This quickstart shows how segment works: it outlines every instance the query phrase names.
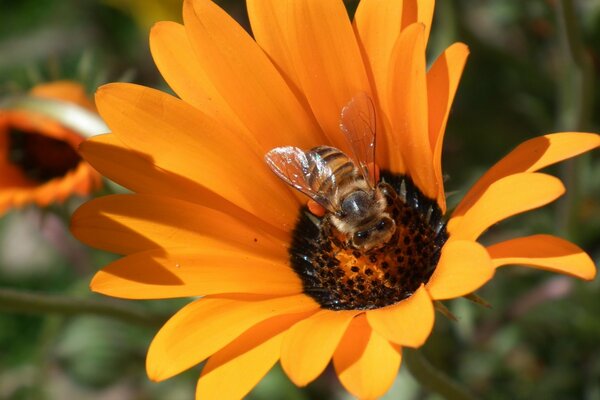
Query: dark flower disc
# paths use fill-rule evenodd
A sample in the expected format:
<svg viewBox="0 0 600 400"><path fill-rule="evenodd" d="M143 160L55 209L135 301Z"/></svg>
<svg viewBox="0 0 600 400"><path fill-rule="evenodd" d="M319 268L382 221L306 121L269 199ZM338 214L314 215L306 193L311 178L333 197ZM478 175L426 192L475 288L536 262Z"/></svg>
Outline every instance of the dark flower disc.
<svg viewBox="0 0 600 400"><path fill-rule="evenodd" d="M70 171L75 169L81 160L80 156L70 144L64 141L41 134L33 132L24 131L13 127L9 129L8 134L9 143L8 148L8 160L14 165L18 166L26 177L38 183L44 183L52 179L64 176Z"/></svg>
<svg viewBox="0 0 600 400"><path fill-rule="evenodd" d="M292 267L302 280L305 293L313 298L325 309L338 310L363 310L379 308L397 303L410 296L424 283L428 282L437 265L441 250L448 236L441 212L435 200L429 199L420 192L408 177L382 171L381 180L392 187L396 195L388 197L388 212L396 222L396 231L390 240L381 247L367 251L361 251L353 247L348 241L331 223L328 217L318 218L303 207L293 233L292 245L289 250Z"/></svg>

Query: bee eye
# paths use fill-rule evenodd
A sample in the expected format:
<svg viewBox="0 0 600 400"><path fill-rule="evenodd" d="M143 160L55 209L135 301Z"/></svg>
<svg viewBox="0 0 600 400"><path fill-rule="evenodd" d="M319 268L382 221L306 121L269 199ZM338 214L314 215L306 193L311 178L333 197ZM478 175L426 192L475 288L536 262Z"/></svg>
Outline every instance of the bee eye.
<svg viewBox="0 0 600 400"><path fill-rule="evenodd" d="M382 219L376 226L375 228L379 231L383 231L387 226L388 225L386 221L387 220Z"/></svg>
<svg viewBox="0 0 600 400"><path fill-rule="evenodd" d="M355 239L363 240L367 238L369 235L369 231L359 231L354 234Z"/></svg>

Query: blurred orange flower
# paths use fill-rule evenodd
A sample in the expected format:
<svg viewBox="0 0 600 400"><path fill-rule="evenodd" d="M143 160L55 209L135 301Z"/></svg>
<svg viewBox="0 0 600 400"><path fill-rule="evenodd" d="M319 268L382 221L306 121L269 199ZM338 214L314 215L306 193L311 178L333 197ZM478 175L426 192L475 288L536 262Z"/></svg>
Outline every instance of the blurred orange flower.
<svg viewBox="0 0 600 400"><path fill-rule="evenodd" d="M485 247L477 242L480 235L500 220L552 202L565 192L561 181L536 170L600 146L600 137L594 134L561 133L535 138L521 145L493 167L477 183L447 220L441 165L442 140L450 109L469 50L460 42L451 46L426 70L425 52L434 6L433 0L406 1L362 0L352 25L341 1L247 0L255 40L210 0L187 0L184 4L184 25L168 22L158 23L151 32L151 48L156 65L180 99L156 90L128 84L110 84L97 91L97 107L114 133L90 139L81 145L85 158L105 175L137 193L99 198L78 209L72 221L72 232L85 243L126 256L101 270L91 282L92 290L116 297L139 299L201 296L172 317L157 334L148 350L147 369L150 379L162 381L206 360L197 388L197 398L239 398L248 393L279 360L292 381L302 387L318 377L331 361L344 388L360 398L374 398L386 393L397 374L404 346L419 347L425 342L434 325L434 302L470 294L491 279L497 267L518 263L590 280L596 269L588 255L572 243L545 234L523 237ZM383 178L397 193L389 208L397 226L395 235L381 248L367 252L355 248L328 230L328 216L320 219L306 211L305 200L277 178L264 163L263 156L276 146L297 146L304 149L326 144L350 152L340 128L340 110L358 93L366 93L375 103L377 119L377 161Z"/></svg>
<svg viewBox="0 0 600 400"><path fill-rule="evenodd" d="M17 107L0 108L0 215L11 208L19 208L25 205L34 203L43 207L54 202L61 202L73 194L86 195L101 185L100 175L83 160L78 153L77 148L84 139L82 134L66 126L59 120L32 109ZM29 94L28 99L45 99L56 100L81 107L89 112L97 113L93 104L87 97L83 89L79 84L67 81L59 81L36 86Z"/></svg>

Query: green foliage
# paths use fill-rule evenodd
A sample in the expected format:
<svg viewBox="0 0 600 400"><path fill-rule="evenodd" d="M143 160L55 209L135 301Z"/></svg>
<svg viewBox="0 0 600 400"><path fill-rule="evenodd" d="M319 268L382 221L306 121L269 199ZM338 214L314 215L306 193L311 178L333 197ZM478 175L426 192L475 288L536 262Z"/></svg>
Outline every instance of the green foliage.
<svg viewBox="0 0 600 400"><path fill-rule="evenodd" d="M478 293L494 307L489 310L461 299L448 305L460 320L454 323L439 316L434 332L424 351L432 363L485 399L600 399L600 283L578 283L568 278L558 281L550 273L514 268L499 271L494 281ZM467 43L472 51L447 128L443 168L450 178L445 189L459 193L448 201L452 205L485 170L524 139L560 130L561 101L558 97L565 66L556 19L556 1L533 0L479 1L474 0L439 0L429 51L431 61L447 45L457 40ZM142 328L101 318L18 315L0 312L0 399L100 398L113 389L117 399L168 399L191 398L199 372L198 368L160 384L150 383L144 373L144 355L155 328ZM147 29L138 27L132 15L96 0L0 0L0 96L26 90L38 81L62 78L82 80L91 93L101 84L127 76L136 83L168 90L152 63L147 43ZM34 232L25 236L40 243L36 254L44 254L43 259L24 259L18 271L5 257L9 252L7 238L14 234L10 216L0 220L0 285L54 293L85 293L92 273L115 258L111 255L69 243L88 257L78 264ZM600 261L600 160L597 154L581 157L576 163L576 197L568 236ZM296 389L277 366L248 397L253 400L265 399L300 400L336 397L340 387L330 372L305 389ZM559 207L550 207L494 227L483 239L490 244L505 237L563 230L556 225ZM600 58L600 0L579 0L577 4L583 31L583 44L594 62L594 104L598 105ZM417 387L404 369L388 398L414 399L437 398ZM145 309L161 313L174 313L185 301L140 302ZM222 5L245 22L243 1L221 1ZM600 131L600 113L595 113L585 130ZM557 285L568 288L556 295L550 290ZM351 14L358 1L346 1Z"/></svg>

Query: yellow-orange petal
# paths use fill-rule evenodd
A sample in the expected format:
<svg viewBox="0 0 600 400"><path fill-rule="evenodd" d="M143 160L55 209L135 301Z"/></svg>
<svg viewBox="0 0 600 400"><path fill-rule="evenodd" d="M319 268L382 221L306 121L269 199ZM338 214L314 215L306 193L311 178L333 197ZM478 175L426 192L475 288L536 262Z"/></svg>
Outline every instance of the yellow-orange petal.
<svg viewBox="0 0 600 400"><path fill-rule="evenodd" d="M353 26L357 40L370 81L375 94L374 100L379 108L378 117L376 156L377 161L383 168L390 169L388 149L389 136L393 135L389 119L389 114L387 90L389 85L390 71L389 67L393 48L400 33L407 25L405 21L416 22L417 6L415 1L362 0L359 4L355 14ZM400 154L393 154L393 171L404 174L405 170Z"/></svg>
<svg viewBox="0 0 600 400"><path fill-rule="evenodd" d="M463 215L471 205L477 201L491 184L503 177L520 172L534 172L553 164L571 158L600 146L600 135L592 133L562 132L538 137L525 141L498 162L483 175L468 192L453 213L453 218Z"/></svg>
<svg viewBox="0 0 600 400"><path fill-rule="evenodd" d="M442 55L436 60L427 74L429 125L430 144L433 152L433 166L438 188L437 202L443 214L446 210L446 204L442 168L442 152L444 135L448 118L455 95L469 52L468 47L461 43L455 43L444 51Z"/></svg>
<svg viewBox="0 0 600 400"><path fill-rule="evenodd" d="M437 198L438 190L433 167L433 153L430 146L428 122L428 108L425 54L424 25L418 23L410 26L402 32L393 49L390 71L390 84L387 92L392 127L394 134L391 138L389 151L393 168L394 164L393 153L401 153L407 171L418 188L429 198Z"/></svg>
<svg viewBox="0 0 600 400"><path fill-rule="evenodd" d="M369 326L364 314L355 318L346 332L334 354L333 361L335 369L342 385L352 394L361 399L374 399L383 395L393 383L401 363L401 349L382 337Z"/></svg>
<svg viewBox="0 0 600 400"><path fill-rule="evenodd" d="M389 77L389 66L393 48L402 29L407 27L402 24L404 16L417 14L416 4L410 1L369 0L362 0L359 4L355 14L354 27L358 42L362 50L365 63L370 74L376 91L379 95L378 101L388 115L388 103L387 92Z"/></svg>
<svg viewBox="0 0 600 400"><path fill-rule="evenodd" d="M355 14L354 27L368 70L372 77L378 92L387 92L390 59L394 45L402 30L415 23L422 23L425 28L424 37L427 44L435 4L433 0L399 0L395 1L383 0L362 0L359 4ZM387 113L387 99L380 98L382 106Z"/></svg>
<svg viewBox="0 0 600 400"><path fill-rule="evenodd" d="M428 292L432 299L437 300L444 300L459 297L473 292L478 289L491 279L494 273L494 269L489 256L485 248L476 242L463 240L452 240L452 237L443 247L438 265L426 286Z"/></svg>
<svg viewBox="0 0 600 400"><path fill-rule="evenodd" d="M237 22L210 0L185 0L184 5L184 24L188 37L207 76L232 109L258 142L265 153L274 147L292 144L304 148L309 148L323 143L323 137L317 125L300 103L265 53Z"/></svg>
<svg viewBox="0 0 600 400"><path fill-rule="evenodd" d="M339 311L323 310L296 324L285 334L281 349L281 364L285 372L296 385L305 386L319 376L327 366L334 352L352 319L357 315L360 311Z"/></svg>
<svg viewBox="0 0 600 400"><path fill-rule="evenodd" d="M241 399L259 382L279 359L282 341L286 330L294 323L310 315L303 313L272 318L256 325L245 332L231 343L210 357L204 367L196 389L196 399Z"/></svg>
<svg viewBox="0 0 600 400"><path fill-rule="evenodd" d="M483 194L478 198L476 203L469 206L467 212L456 222L451 218L448 228L451 238L458 239L474 240L492 225L511 216L546 205L561 196L565 191L564 186L560 180L552 176L540 173L520 173L507 176L491 184Z"/></svg>
<svg viewBox="0 0 600 400"><path fill-rule="evenodd" d="M302 293L302 282L287 264L287 260L275 260L262 258L242 250L233 251L229 248L212 247L208 249L156 249L133 254L118 260L105 267L95 275L90 285L93 291L116 297L135 299L152 299L196 296L227 293L246 293L280 295L292 295Z"/></svg>
<svg viewBox="0 0 600 400"><path fill-rule="evenodd" d="M593 280L596 275L596 266L588 254L576 245L563 239L549 235L534 235L509 240L492 245L487 248L489 254L492 260L492 264L496 268L507 265L522 265L544 270L561 273L587 280Z"/></svg>
<svg viewBox="0 0 600 400"><path fill-rule="evenodd" d="M286 8L281 6L279 2L275 2L267 0L247 0L246 2L249 20L251 25L253 35L256 41L269 57L295 94L306 110L310 112L310 107L306 99L300 89L300 83L296 71L296 67L293 63L289 49L286 43L286 38L287 32L285 26L286 16Z"/></svg>
<svg viewBox="0 0 600 400"><path fill-rule="evenodd" d="M216 88L198 60L187 36L184 26L173 22L163 21L154 25L150 33L150 47L153 59L162 76L180 98L222 123L241 129L241 123L236 115Z"/></svg>
<svg viewBox="0 0 600 400"><path fill-rule="evenodd" d="M79 240L94 247L120 254L129 254L141 251L160 248L192 247L203 249L219 246L227 246L232 249L239 248L267 256L272 255L281 259L287 252L284 245L284 239L278 240L261 230L260 226L250 226L234 215L230 215L218 208L214 209L162 196L136 194L134 195L113 195L99 198L86 203L75 212L72 218L71 231Z"/></svg>
<svg viewBox="0 0 600 400"><path fill-rule="evenodd" d="M417 22L424 24L425 30L424 35L425 43L427 43L429 38L435 6L435 0L416 0L418 5L418 9Z"/></svg>
<svg viewBox="0 0 600 400"><path fill-rule="evenodd" d="M197 183L186 178L156 167L151 155L140 152L127 146L114 134L96 135L80 144L79 150L85 160L106 177L137 193L146 194L167 194L172 197L192 202L200 201L206 204L210 192ZM213 197L218 196L213 193Z"/></svg>
<svg viewBox="0 0 600 400"><path fill-rule="evenodd" d="M167 194L171 197L199 204L211 208L218 209L227 214L245 220L250 225L259 227L267 225L260 217L244 210L233 204L228 200L191 180L155 166L151 155L127 147L115 134L97 135L87 140L80 145L80 151L86 160L106 177L137 193L146 194L162 195Z"/></svg>
<svg viewBox="0 0 600 400"><path fill-rule="evenodd" d="M394 305L378 309L370 310L366 312L368 322L371 327L383 337L390 341L399 345L411 347L419 347L424 344L430 333L433 327L435 318L433 304L424 286L421 286L412 296Z"/></svg>
<svg viewBox="0 0 600 400"><path fill-rule="evenodd" d="M251 327L270 318L282 315L309 312L319 307L312 299L304 295L263 299L247 295L229 295L225 297L208 296L190 303L175 314L160 330L154 338L148 350L146 365L148 375L152 380L161 381L177 374L201 362L230 343Z"/></svg>
<svg viewBox="0 0 600 400"><path fill-rule="evenodd" d="M276 56L283 53L289 54L298 82L298 86L306 97L319 124L332 145L344 150L348 149L347 142L339 128L340 116L343 107L360 92L371 93L367 75L353 31L343 2L338 0L324 1L295 1L283 0L278 3L279 11L271 14L279 20L274 22L282 31L282 41L268 43L271 47L277 45L284 46L284 50L277 50L272 53ZM270 21L255 19L255 26L260 23L270 24ZM267 51L271 48L265 44ZM253 9L259 7L258 2Z"/></svg>
<svg viewBox="0 0 600 400"><path fill-rule="evenodd" d="M291 229L296 218L298 205L293 194L266 166L261 152L253 145L208 116L177 98L156 90L131 84L109 84L99 89L96 96L99 111L110 127L121 141L138 152L148 154L156 166L176 175L189 179L216 193L245 210L283 229Z"/></svg>

